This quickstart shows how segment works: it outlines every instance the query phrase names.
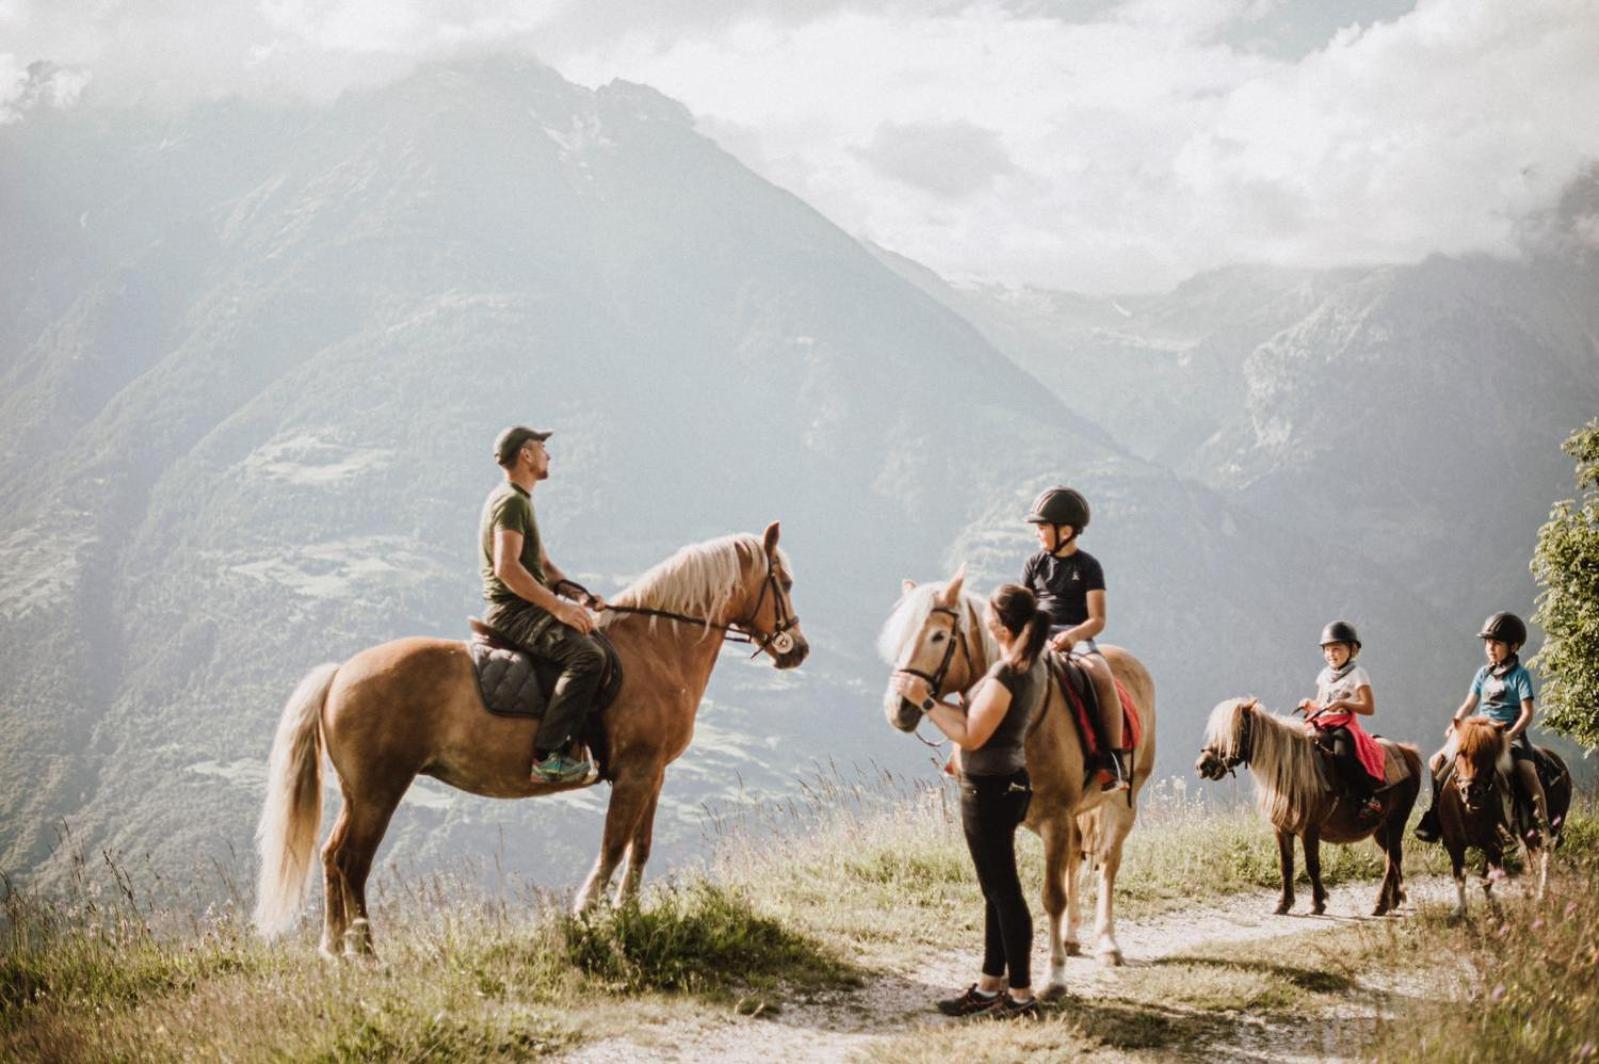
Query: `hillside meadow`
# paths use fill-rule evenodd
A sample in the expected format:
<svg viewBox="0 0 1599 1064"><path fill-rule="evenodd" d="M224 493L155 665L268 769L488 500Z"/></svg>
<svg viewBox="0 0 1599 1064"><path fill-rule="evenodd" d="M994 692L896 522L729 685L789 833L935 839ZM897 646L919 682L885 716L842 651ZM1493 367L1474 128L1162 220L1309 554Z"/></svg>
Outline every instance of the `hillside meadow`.
<svg viewBox="0 0 1599 1064"><path fill-rule="evenodd" d="M981 906L948 785L908 785L889 776L849 785L824 772L805 788L806 800L710 821L717 855L703 865L649 885L641 903L573 919L559 896L506 881L486 889L482 867L408 878L386 867L375 878L378 963L327 962L316 955L315 905L301 930L275 945L262 942L244 922L249 898L218 872L214 903L203 908L159 907L148 899L164 892L107 855L75 854L70 890L45 896L7 882L0 976L0 1057L23 1060L98 1059L368 1060L529 1059L621 1043L634 1053L674 1055L677 1038L730 1024L746 1054L771 1030L791 1039L825 1009L848 1011L867 1032L855 1054L879 1060L1040 1059L1107 1048L1141 1060L1212 1056L1245 1038L1310 1039L1316 1055L1447 1060L1584 1059L1599 1041L1599 824L1589 799L1572 818L1548 899L1537 904L1511 884L1497 913L1479 903L1464 922L1449 918L1453 890L1416 891L1445 871L1441 850L1412 844L1406 859L1413 900L1399 919L1287 920L1278 936L1235 942L1214 912L1269 910L1277 867L1271 835L1249 810L1208 806L1177 780L1154 786L1129 843L1117 898L1121 930L1160 920L1192 932L1160 956L1096 974L1038 1023L944 1022L931 1013L883 1014L883 1031L871 1034L882 986L980 941ZM1359 910L1380 868L1374 846L1326 850L1326 881L1353 886ZM1038 842L1026 836L1024 881L1037 885L1042 870Z"/></svg>

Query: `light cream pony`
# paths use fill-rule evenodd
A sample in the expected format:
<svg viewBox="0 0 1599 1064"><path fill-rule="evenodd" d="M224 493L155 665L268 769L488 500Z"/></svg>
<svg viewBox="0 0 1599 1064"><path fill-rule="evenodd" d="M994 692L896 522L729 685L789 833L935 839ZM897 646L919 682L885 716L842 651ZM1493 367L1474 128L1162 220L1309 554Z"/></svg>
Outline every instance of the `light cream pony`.
<svg viewBox="0 0 1599 1064"><path fill-rule="evenodd" d="M1085 781L1085 753L1063 693L1053 684L1026 738L1026 761L1034 793L1025 824L1043 841L1045 866L1042 900L1049 922L1051 976L1042 996L1051 1000L1065 995L1065 958L1078 953L1080 873L1097 867L1099 874L1097 905L1097 955L1102 962L1116 966L1124 960L1115 935L1114 894L1124 841L1135 823L1137 794L1152 772L1155 760L1155 692L1152 677L1135 657L1121 648L1102 644L1103 654L1135 703L1142 722L1142 736L1133 756L1132 791L1106 793ZM916 586L910 582L879 636L879 653L896 669L938 675L937 696L969 689L1003 654L982 623L983 600L963 592L964 568L947 583ZM889 687L883 706L890 725L911 733L920 722L922 713Z"/></svg>

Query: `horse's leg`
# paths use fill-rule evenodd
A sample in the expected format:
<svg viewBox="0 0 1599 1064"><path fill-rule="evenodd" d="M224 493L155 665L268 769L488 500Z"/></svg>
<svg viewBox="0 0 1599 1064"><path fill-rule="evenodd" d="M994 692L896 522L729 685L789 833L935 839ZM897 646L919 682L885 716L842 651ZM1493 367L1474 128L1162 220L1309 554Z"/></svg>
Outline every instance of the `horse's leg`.
<svg viewBox="0 0 1599 1064"><path fill-rule="evenodd" d="M1065 973L1067 950L1063 934L1062 919L1067 906L1068 877L1075 872L1075 863L1068 852L1072 845L1070 826L1071 817L1064 815L1039 824L1039 832L1043 845L1044 867L1042 902L1048 918L1050 954L1050 977L1040 997L1047 1001L1058 1000L1066 995Z"/></svg>
<svg viewBox="0 0 1599 1064"><path fill-rule="evenodd" d="M1373 912L1373 916L1382 916L1399 905L1399 891L1398 882L1400 871L1400 862L1395 853L1393 825L1391 820L1386 820L1374 831L1374 839L1385 856L1384 872L1377 899Z"/></svg>
<svg viewBox="0 0 1599 1064"><path fill-rule="evenodd" d="M347 803L342 808L322 849L322 860L324 868L324 890L325 906L323 935L318 950L323 957L331 959L339 957L343 951L344 934L348 927L348 915L346 907L344 878L336 858L344 844L349 828L349 807Z"/></svg>
<svg viewBox="0 0 1599 1064"><path fill-rule="evenodd" d="M1311 911L1313 915L1321 915L1325 913L1327 894L1321 876L1319 845L1319 830L1315 827L1309 827L1301 838L1305 853L1305 866L1311 885L1313 902Z"/></svg>
<svg viewBox="0 0 1599 1064"><path fill-rule="evenodd" d="M1279 915L1288 913L1292 908L1295 900L1293 883L1294 869L1294 843L1295 837L1292 833L1279 829L1276 833L1279 851L1279 862L1281 881L1281 898L1274 912Z"/></svg>
<svg viewBox="0 0 1599 1064"><path fill-rule="evenodd" d="M1458 845L1446 842L1451 864L1452 873L1457 890L1457 905L1454 916L1461 918L1465 917L1468 909L1465 867L1465 849L1463 845Z"/></svg>
<svg viewBox="0 0 1599 1064"><path fill-rule="evenodd" d="M633 837L639 819L658 793L659 770L619 769L606 816L599 855L593 868L574 901L574 912L581 913L593 908L604 894Z"/></svg>
<svg viewBox="0 0 1599 1064"><path fill-rule="evenodd" d="M1062 946L1066 957L1081 955L1079 931L1081 920L1081 900L1084 870L1081 835L1075 817L1068 817L1065 838L1066 853L1063 880L1066 898L1066 926Z"/></svg>
<svg viewBox="0 0 1599 1064"><path fill-rule="evenodd" d="M1114 898L1115 882L1119 867L1123 842L1128 830L1132 811L1118 804L1114 810L1102 808L1099 879L1097 905L1097 956L1101 963L1112 966L1119 966L1125 961L1115 935L1114 912ZM1107 818L1112 821L1107 827L1104 822Z"/></svg>
<svg viewBox="0 0 1599 1064"><path fill-rule="evenodd" d="M365 895L365 888L373 859L392 816L412 778L407 778L397 787L392 781L384 792L353 794L347 786L345 796L345 812L341 814L341 822L346 822L346 831L333 848L330 856L341 882L343 906L347 925L344 935L343 953L346 957L371 956L374 951Z"/></svg>
<svg viewBox="0 0 1599 1064"><path fill-rule="evenodd" d="M620 904L637 896L641 882L644 868L649 858L653 836L653 827L661 786L664 781L664 772L658 775L654 790L639 817L626 851L626 865L615 900Z"/></svg>

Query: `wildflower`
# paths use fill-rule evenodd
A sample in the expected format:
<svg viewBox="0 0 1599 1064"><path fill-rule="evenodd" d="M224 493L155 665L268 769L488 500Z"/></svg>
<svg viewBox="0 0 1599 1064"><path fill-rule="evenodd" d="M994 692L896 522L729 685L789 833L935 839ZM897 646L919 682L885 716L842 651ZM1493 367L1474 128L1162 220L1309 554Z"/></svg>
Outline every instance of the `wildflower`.
<svg viewBox="0 0 1599 1064"><path fill-rule="evenodd" d="M1490 869L1487 875L1488 880L1492 883L1497 883L1507 877L1504 869L1497 867Z"/></svg>
<svg viewBox="0 0 1599 1064"><path fill-rule="evenodd" d="M1578 1047L1574 1055L1576 1060L1586 1060L1591 1058L1595 1055L1596 1049L1596 1043L1591 1040Z"/></svg>
<svg viewBox="0 0 1599 1064"><path fill-rule="evenodd" d="M1542 917L1538 917L1533 922L1530 929L1533 931L1538 931L1543 929L1545 923Z"/></svg>
<svg viewBox="0 0 1599 1064"><path fill-rule="evenodd" d="M1578 906L1576 900L1570 900L1565 907L1564 914L1565 918L1570 918L1575 912Z"/></svg>
<svg viewBox="0 0 1599 1064"><path fill-rule="evenodd" d="M1489 996L1491 1002L1496 1004L1502 1001L1505 995L1505 987L1501 984L1493 989Z"/></svg>

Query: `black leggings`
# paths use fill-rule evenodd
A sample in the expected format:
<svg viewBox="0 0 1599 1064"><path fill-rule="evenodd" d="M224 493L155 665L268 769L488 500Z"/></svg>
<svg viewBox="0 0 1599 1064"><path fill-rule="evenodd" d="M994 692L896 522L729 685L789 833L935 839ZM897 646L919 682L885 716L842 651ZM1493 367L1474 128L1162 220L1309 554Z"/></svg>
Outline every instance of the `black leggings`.
<svg viewBox="0 0 1599 1064"><path fill-rule="evenodd" d="M1347 728L1339 727L1328 730L1324 739L1333 753L1338 775L1345 793L1357 800L1364 801L1373 795L1374 782L1359 758L1354 738Z"/></svg>
<svg viewBox="0 0 1599 1064"><path fill-rule="evenodd" d="M1015 833L1026 814L1031 796L1029 777L1024 769L1005 776L963 776L961 783L961 813L964 832L986 903L983 975L995 978L1008 974L1011 989L1030 988L1030 960L1033 930L1031 916L1022 891L1016 867Z"/></svg>

